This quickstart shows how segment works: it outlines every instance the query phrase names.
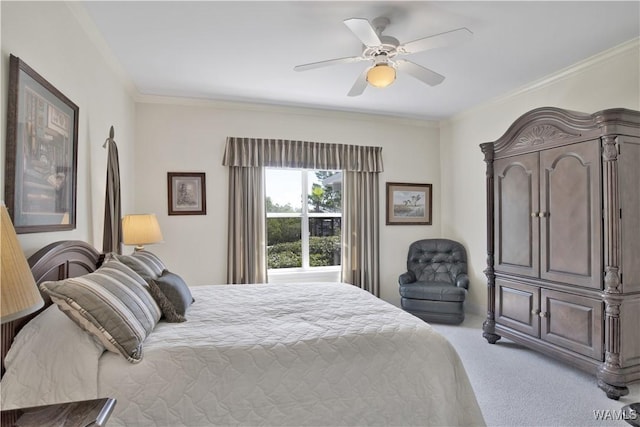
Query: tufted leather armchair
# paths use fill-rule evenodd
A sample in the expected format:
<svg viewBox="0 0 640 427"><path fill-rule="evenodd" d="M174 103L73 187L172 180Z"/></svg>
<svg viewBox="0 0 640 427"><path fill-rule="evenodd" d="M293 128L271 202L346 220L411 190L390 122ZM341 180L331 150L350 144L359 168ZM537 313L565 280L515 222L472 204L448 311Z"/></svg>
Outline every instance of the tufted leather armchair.
<svg viewBox="0 0 640 427"><path fill-rule="evenodd" d="M412 243L409 248L407 260L407 271L399 276L399 290L401 297L401 305L403 309L428 322L451 323L461 323L464 319L464 311L463 304L466 296L469 283L467 272L467 259L465 247L458 242L447 239L424 239Z"/></svg>

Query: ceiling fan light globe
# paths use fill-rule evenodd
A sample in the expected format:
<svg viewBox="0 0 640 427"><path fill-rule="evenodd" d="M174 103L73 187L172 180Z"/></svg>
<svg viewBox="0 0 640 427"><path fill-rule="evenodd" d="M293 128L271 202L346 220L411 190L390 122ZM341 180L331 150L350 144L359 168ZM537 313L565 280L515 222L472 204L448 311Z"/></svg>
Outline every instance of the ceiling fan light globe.
<svg viewBox="0 0 640 427"><path fill-rule="evenodd" d="M367 75L367 82L374 87L383 88L388 86L394 82L396 77L396 72L395 68L387 64L377 64L368 70Z"/></svg>

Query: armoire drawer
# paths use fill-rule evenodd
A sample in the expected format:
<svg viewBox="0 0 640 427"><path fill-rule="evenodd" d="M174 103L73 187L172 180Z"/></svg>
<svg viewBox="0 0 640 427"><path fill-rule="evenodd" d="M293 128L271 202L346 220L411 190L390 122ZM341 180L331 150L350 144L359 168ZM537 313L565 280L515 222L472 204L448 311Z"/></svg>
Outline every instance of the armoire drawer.
<svg viewBox="0 0 640 427"><path fill-rule="evenodd" d="M597 360L603 360L603 302L592 298L548 289L541 289L541 313L540 338L543 340Z"/></svg>
<svg viewBox="0 0 640 427"><path fill-rule="evenodd" d="M538 287L524 284L509 280L501 279L496 279L496 322L500 324L535 337L539 337L540 323L539 315L540 301L540 293Z"/></svg>

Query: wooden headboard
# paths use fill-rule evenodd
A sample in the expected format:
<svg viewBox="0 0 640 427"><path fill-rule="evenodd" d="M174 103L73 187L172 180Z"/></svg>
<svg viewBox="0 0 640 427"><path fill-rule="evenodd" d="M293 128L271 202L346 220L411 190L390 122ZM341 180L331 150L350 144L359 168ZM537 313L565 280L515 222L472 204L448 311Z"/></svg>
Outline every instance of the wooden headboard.
<svg viewBox="0 0 640 427"><path fill-rule="evenodd" d="M46 281L53 281L80 276L95 271L105 257L93 247L83 241L71 240L54 242L46 246L29 257L28 262L37 285ZM0 376L4 374L4 359L18 331L30 320L51 304L51 299L47 295L41 294L46 304L43 308L37 312L25 317L2 325L1 333L2 337L1 348L2 363Z"/></svg>

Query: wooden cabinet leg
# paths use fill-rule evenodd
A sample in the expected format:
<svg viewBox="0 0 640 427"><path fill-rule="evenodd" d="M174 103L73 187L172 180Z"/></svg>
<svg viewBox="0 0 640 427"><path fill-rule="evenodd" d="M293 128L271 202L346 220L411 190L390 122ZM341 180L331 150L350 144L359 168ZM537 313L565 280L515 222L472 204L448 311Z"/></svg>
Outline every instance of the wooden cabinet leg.
<svg viewBox="0 0 640 427"><path fill-rule="evenodd" d="M495 333L495 321L490 320L486 320L483 324L483 337L491 344L495 344L501 337L501 336Z"/></svg>
<svg viewBox="0 0 640 427"><path fill-rule="evenodd" d="M599 379L597 383L598 387L605 392L608 398L615 400L619 400L619 398L628 394L629 394L629 390L627 386L622 386L622 387L609 384L604 382L603 380Z"/></svg>

